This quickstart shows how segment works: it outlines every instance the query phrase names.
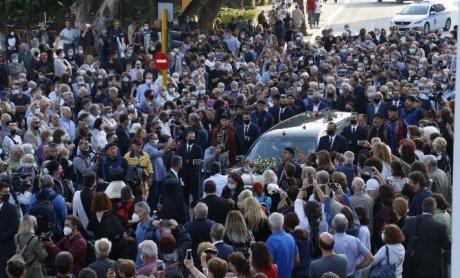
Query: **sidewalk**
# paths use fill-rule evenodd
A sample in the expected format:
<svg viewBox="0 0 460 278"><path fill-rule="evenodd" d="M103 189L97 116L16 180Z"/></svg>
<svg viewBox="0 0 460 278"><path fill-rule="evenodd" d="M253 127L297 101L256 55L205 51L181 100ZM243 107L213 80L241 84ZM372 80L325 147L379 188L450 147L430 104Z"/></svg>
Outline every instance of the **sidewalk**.
<svg viewBox="0 0 460 278"><path fill-rule="evenodd" d="M325 28L328 28L328 26L331 22L341 10L346 3L350 2L350 0L345 1L341 1L337 3L334 3L333 0L328 0L327 3L322 3L322 9L320 19L319 29L310 29L307 23L307 36L304 37L306 40L313 41L316 36L320 36ZM256 6L255 9L258 13L258 14L262 11L266 11L266 15L272 9L272 5L266 5L262 6ZM294 2L289 10L291 13L297 3ZM307 21L306 10L305 12L305 17ZM337 30L334 31L337 32Z"/></svg>

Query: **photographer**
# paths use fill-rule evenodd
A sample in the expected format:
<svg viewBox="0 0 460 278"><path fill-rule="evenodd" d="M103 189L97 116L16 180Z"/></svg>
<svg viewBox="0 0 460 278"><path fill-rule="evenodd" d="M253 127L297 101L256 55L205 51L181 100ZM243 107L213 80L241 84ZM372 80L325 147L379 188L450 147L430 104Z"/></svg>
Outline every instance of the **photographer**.
<svg viewBox="0 0 460 278"><path fill-rule="evenodd" d="M95 157L95 162L91 154L91 147L90 143L86 140L82 140L79 142L79 146L77 150L77 154L73 161L73 163L77 176L76 182L80 187L83 183L83 174L90 172L96 171L99 165L101 160L101 156L97 153Z"/></svg>
<svg viewBox="0 0 460 278"><path fill-rule="evenodd" d="M40 238L43 242L50 254L54 257L59 253L63 251L67 251L72 255L73 259L72 273L77 276L81 269L85 267L86 263L86 252L87 246L86 241L81 235L79 231L81 226L81 222L78 217L73 215L69 215L66 219L64 223L64 237L55 245L51 239L52 238Z"/></svg>
<svg viewBox="0 0 460 278"><path fill-rule="evenodd" d="M204 165L203 169L205 173L210 173L211 169L211 166L213 162L218 162L221 166L224 158L222 155L223 151L222 141L216 140L213 146L211 146L206 149L204 153Z"/></svg>
<svg viewBox="0 0 460 278"><path fill-rule="evenodd" d="M131 150L123 157L127 160L128 168L126 179L129 183L130 182L136 183L130 187L132 187L134 195L137 199L141 194L144 199L147 199L148 193L148 184L151 184L151 180L153 175L153 169L150 157L147 153L143 152L142 149L143 144L138 138L131 143ZM140 167L144 172L141 178L139 172Z"/></svg>

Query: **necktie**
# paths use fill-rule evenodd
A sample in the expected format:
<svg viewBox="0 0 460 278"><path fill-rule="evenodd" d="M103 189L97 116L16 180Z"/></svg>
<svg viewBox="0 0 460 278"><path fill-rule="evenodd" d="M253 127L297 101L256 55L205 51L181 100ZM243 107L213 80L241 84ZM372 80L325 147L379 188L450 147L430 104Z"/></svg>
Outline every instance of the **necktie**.
<svg viewBox="0 0 460 278"><path fill-rule="evenodd" d="M352 127L352 135L354 135L356 131L356 128L354 127Z"/></svg>
<svg viewBox="0 0 460 278"><path fill-rule="evenodd" d="M187 153L190 153L191 149L191 145L189 145L188 148Z"/></svg>
<svg viewBox="0 0 460 278"><path fill-rule="evenodd" d="M281 109L280 112L279 119L280 121L282 117L284 112L284 109Z"/></svg>
<svg viewBox="0 0 460 278"><path fill-rule="evenodd" d="M330 149L332 149L333 140L331 136L330 139Z"/></svg>
<svg viewBox="0 0 460 278"><path fill-rule="evenodd" d="M244 133L245 136L247 136L249 126L247 125L246 125Z"/></svg>

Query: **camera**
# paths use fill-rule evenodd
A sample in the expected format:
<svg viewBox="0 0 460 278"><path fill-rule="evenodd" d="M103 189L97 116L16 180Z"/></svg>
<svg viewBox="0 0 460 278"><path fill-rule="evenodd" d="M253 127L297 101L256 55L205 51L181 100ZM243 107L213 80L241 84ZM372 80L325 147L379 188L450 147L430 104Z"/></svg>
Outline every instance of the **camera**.
<svg viewBox="0 0 460 278"><path fill-rule="evenodd" d="M29 174L19 173L4 173L0 175L0 181L3 182L8 183L12 188L15 194L16 193L23 193L28 186L27 185L27 180L26 178L30 176Z"/></svg>
<svg viewBox="0 0 460 278"><path fill-rule="evenodd" d="M53 234L50 230L49 232L40 234L39 239L40 241L45 242L51 241L52 236L53 238Z"/></svg>

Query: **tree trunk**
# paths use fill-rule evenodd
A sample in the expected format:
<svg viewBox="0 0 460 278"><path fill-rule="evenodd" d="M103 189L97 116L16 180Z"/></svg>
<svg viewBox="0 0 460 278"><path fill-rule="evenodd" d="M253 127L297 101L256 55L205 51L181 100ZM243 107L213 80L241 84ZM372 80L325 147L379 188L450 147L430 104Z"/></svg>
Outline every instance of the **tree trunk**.
<svg viewBox="0 0 460 278"><path fill-rule="evenodd" d="M90 11L90 6L88 2L88 0L76 0L72 6L71 7L71 11L75 16L75 26L76 30L82 30L85 28L85 24L89 23L90 21L89 17Z"/></svg>
<svg viewBox="0 0 460 278"><path fill-rule="evenodd" d="M308 16L305 5L305 1L303 0L297 0L298 6L299 4L299 9L301 10L304 15L304 19L300 27L300 31L302 32L304 36L307 36L307 27L306 23L308 19Z"/></svg>
<svg viewBox="0 0 460 278"><path fill-rule="evenodd" d="M100 7L96 13L95 16L93 23L93 27L100 32L101 34L102 30L106 30L106 22L118 17L118 13L119 1L121 0L104 0L104 1L100 6Z"/></svg>
<svg viewBox="0 0 460 278"><path fill-rule="evenodd" d="M213 29L213 24L219 13L224 3L224 0L193 0L187 8L183 12L180 17L180 20L182 20L187 16L191 16L196 15L199 17L198 22L202 33L206 34Z"/></svg>

